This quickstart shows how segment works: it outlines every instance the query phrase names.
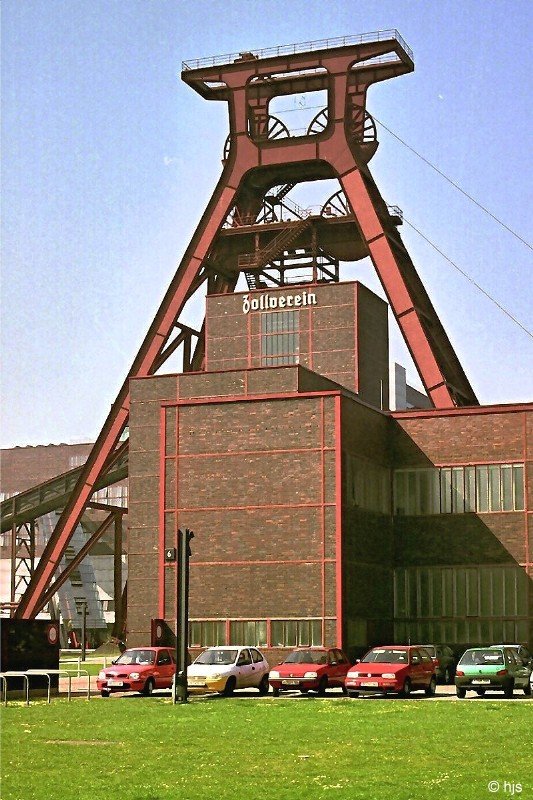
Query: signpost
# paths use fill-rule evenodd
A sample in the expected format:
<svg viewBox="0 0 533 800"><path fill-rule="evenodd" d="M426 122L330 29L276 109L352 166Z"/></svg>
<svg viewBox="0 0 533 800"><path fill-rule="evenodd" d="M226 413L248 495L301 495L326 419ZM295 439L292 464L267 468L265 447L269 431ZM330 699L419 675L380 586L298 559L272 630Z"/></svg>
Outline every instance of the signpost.
<svg viewBox="0 0 533 800"><path fill-rule="evenodd" d="M178 548L167 548L164 559L168 562L177 562L176 577L176 653L175 657L176 663L176 671L173 686L173 704L187 702L188 630L189 576L189 562L191 553L190 542L194 535L190 529L178 530Z"/></svg>

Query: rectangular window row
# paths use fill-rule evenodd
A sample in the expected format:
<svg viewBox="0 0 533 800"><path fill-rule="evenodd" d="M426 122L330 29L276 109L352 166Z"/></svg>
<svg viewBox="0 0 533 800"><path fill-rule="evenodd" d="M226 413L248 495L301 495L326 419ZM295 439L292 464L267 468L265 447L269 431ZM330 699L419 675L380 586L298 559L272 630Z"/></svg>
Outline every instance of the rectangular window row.
<svg viewBox="0 0 533 800"><path fill-rule="evenodd" d="M394 628L396 642L444 643L452 645L457 644L479 644L488 645L507 642L527 642L529 635L527 620L511 620L507 619L487 620L460 619L447 621L419 620L396 620Z"/></svg>
<svg viewBox="0 0 533 800"><path fill-rule="evenodd" d="M259 647L267 647L269 639L268 635L270 627L270 647L277 647L318 646L322 645L322 619L298 619L276 620L229 620L229 642L226 636L227 624L226 620L207 620L189 621L189 646L194 647L204 647L226 645L245 645Z"/></svg>
<svg viewBox="0 0 533 800"><path fill-rule="evenodd" d="M524 569L517 567L424 567L394 570L394 615L397 620L403 618L426 618L479 617L483 618L527 616L528 577Z"/></svg>
<svg viewBox="0 0 533 800"><path fill-rule="evenodd" d="M488 464L484 465L448 467L396 471L394 475L394 507L396 515L422 515L475 512L482 513L524 510L524 466L520 464Z"/></svg>
<svg viewBox="0 0 533 800"><path fill-rule="evenodd" d="M112 485L96 491L92 498L95 502L99 502L124 508L128 506L128 485Z"/></svg>

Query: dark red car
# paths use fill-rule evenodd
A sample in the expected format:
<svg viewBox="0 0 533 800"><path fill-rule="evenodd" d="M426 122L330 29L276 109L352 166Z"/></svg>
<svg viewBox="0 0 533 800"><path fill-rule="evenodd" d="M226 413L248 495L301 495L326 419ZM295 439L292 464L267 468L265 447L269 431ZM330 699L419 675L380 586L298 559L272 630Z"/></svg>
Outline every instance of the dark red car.
<svg viewBox="0 0 533 800"><path fill-rule="evenodd" d="M328 687L341 687L345 693L344 683L346 675L350 667L350 662L342 651L336 648L321 648L314 647L295 649L283 662L269 672L269 682L276 698L282 691L298 689L303 694L313 689L322 697Z"/></svg>
<svg viewBox="0 0 533 800"><path fill-rule="evenodd" d="M435 663L427 651L420 647L397 645L374 647L359 661L350 669L346 677L345 685L348 695L354 697L366 692L396 693L405 697L409 696L412 690L423 689L428 696L434 695L436 688Z"/></svg>
<svg viewBox="0 0 533 800"><path fill-rule="evenodd" d="M111 692L126 692L130 691L139 692L145 695L151 695L154 689L167 689L171 688L176 667L173 650L167 647L140 647L125 650L110 666L100 671L97 678L97 687L103 697L108 697Z"/></svg>

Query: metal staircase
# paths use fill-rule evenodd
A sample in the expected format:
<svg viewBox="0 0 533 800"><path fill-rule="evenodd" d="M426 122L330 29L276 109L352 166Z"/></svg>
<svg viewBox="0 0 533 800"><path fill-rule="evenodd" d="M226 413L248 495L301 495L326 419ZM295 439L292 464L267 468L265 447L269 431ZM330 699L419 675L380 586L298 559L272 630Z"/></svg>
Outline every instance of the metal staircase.
<svg viewBox="0 0 533 800"><path fill-rule="evenodd" d="M64 622L71 621L73 628L80 627L82 608L85 604L87 609L86 624L88 629L106 629L107 625L98 593L93 563L90 556L86 556L80 564L72 570L67 580L58 589L57 593L61 615ZM61 571L69 566L86 542L88 537L80 523L75 530L60 563ZM56 521L55 513L49 513L39 519L39 526L46 543L52 534Z"/></svg>

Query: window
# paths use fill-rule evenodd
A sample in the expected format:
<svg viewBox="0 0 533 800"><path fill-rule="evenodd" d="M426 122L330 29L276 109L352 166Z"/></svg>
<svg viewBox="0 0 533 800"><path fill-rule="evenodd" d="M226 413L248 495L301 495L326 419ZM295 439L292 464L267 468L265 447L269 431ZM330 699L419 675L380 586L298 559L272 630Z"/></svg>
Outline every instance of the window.
<svg viewBox="0 0 533 800"><path fill-rule="evenodd" d="M73 455L69 456L69 467L74 468L83 465L87 461L88 455L87 453L82 455L78 454L79 455Z"/></svg>
<svg viewBox="0 0 533 800"><path fill-rule="evenodd" d="M261 653L257 650L252 648L250 651L252 656L253 663L262 663L263 659L263 657Z"/></svg>
<svg viewBox="0 0 533 800"><path fill-rule="evenodd" d="M267 625L266 620L253 620L251 621L231 621L230 626L230 644L237 645L267 646Z"/></svg>
<svg viewBox="0 0 533 800"><path fill-rule="evenodd" d="M309 620L272 620L271 625L271 646L276 647L319 646L322 644L322 621L319 619L311 619Z"/></svg>
<svg viewBox="0 0 533 800"><path fill-rule="evenodd" d="M128 489L127 485L115 485L106 487L95 492L92 499L97 502L126 508L128 504Z"/></svg>
<svg viewBox="0 0 533 800"><path fill-rule="evenodd" d="M398 641L419 640L461 643L474 642L489 644L500 641L520 641L527 638L528 610L528 577L522 567L484 566L480 567L421 567L396 569L394 577L394 601L395 635Z"/></svg>
<svg viewBox="0 0 533 800"><path fill-rule="evenodd" d="M220 620L211 620L209 621L191 621L189 624L189 645L192 647L205 647L223 645L226 643L225 638L225 622Z"/></svg>
<svg viewBox="0 0 533 800"><path fill-rule="evenodd" d="M376 465L347 453L345 457L345 478L346 500L349 505L372 511L388 514L390 513L390 472L387 468Z"/></svg>
<svg viewBox="0 0 533 800"><path fill-rule="evenodd" d="M524 466L520 464L492 464L488 465L446 467L427 469L399 470L394 473L394 514L412 516L434 514L453 514L470 512L487 513L524 510ZM348 502L356 503L357 481L353 476L355 467L348 465L346 472L352 487L348 492Z"/></svg>
<svg viewBox="0 0 533 800"><path fill-rule="evenodd" d="M266 312L261 315L261 366L269 366L296 364L299 360L299 311Z"/></svg>

